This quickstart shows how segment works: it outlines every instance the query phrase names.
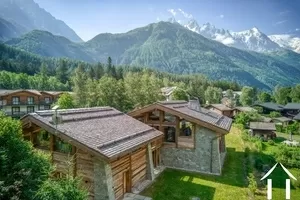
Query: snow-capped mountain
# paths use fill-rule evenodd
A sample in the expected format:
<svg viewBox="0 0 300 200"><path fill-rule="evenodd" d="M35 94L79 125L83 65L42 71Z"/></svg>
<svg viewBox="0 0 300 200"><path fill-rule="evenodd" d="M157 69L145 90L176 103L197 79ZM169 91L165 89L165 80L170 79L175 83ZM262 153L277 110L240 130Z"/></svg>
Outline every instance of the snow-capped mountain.
<svg viewBox="0 0 300 200"><path fill-rule="evenodd" d="M269 37L272 41L277 43L280 46L284 48L289 49L298 53L300 53L300 37L297 37L292 35L286 34L282 34L284 35L270 35Z"/></svg>
<svg viewBox="0 0 300 200"><path fill-rule="evenodd" d="M206 23L201 26L200 27L195 19L191 19L188 23L182 25L188 29L195 32L200 34L207 38L218 41L226 45L238 48L243 49L261 52L279 50L280 46L276 43L271 40L268 36L263 33L257 28L255 27L249 30L238 32L231 32L227 30L217 28L213 25L209 23Z"/></svg>

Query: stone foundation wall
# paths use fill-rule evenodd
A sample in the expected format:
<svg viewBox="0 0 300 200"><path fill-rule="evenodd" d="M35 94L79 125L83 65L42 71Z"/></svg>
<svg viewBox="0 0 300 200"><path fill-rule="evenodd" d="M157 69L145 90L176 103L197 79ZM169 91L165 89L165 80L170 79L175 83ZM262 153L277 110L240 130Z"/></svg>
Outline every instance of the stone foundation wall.
<svg viewBox="0 0 300 200"><path fill-rule="evenodd" d="M203 127L196 126L195 140L195 149L187 149L171 147L162 147L161 152L162 164L167 167L199 172L206 173L217 174L221 174L221 162L219 151L219 139L214 139L216 136L215 132Z"/></svg>
<svg viewBox="0 0 300 200"><path fill-rule="evenodd" d="M112 172L111 168L109 164L101 160L99 160L95 158L94 161L94 185L95 193L94 191L95 196L94 200L114 200L115 198L113 188L113 183Z"/></svg>

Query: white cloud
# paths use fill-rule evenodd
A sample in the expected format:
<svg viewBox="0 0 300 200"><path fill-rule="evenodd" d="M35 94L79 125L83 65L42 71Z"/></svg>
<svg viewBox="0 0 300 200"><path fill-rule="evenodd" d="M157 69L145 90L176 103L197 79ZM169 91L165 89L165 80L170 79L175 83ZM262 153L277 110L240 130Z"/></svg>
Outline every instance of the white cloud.
<svg viewBox="0 0 300 200"><path fill-rule="evenodd" d="M300 31L300 28L296 28L295 31Z"/></svg>
<svg viewBox="0 0 300 200"><path fill-rule="evenodd" d="M278 15L282 16L286 15L292 11L288 10L285 10L278 13L280 14Z"/></svg>
<svg viewBox="0 0 300 200"><path fill-rule="evenodd" d="M177 20L178 23L181 23L181 20Z"/></svg>
<svg viewBox="0 0 300 200"><path fill-rule="evenodd" d="M224 15L222 14L218 16L221 18L224 18Z"/></svg>
<svg viewBox="0 0 300 200"><path fill-rule="evenodd" d="M158 17L155 19L158 21L160 21L160 18Z"/></svg>
<svg viewBox="0 0 300 200"><path fill-rule="evenodd" d="M284 23L288 21L286 20L281 20L283 21L279 21L273 24L276 26Z"/></svg>
<svg viewBox="0 0 300 200"><path fill-rule="evenodd" d="M167 11L173 15L174 16L176 16L177 12L173 9L168 9Z"/></svg>
<svg viewBox="0 0 300 200"><path fill-rule="evenodd" d="M181 14L182 12L182 15L186 18L190 19L194 17L192 15L185 12L181 9L179 8L178 10Z"/></svg>

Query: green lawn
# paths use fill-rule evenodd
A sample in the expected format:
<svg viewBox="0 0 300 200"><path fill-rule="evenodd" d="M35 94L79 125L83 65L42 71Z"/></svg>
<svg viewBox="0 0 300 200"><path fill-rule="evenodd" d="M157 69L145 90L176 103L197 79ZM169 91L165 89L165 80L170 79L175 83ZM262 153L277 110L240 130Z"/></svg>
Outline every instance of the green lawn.
<svg viewBox="0 0 300 200"><path fill-rule="evenodd" d="M236 198L240 200L247 199L247 191L243 164L244 160L244 150L241 138L238 134L230 133L226 138L228 154L224 166L223 175L219 176L205 175L197 173L193 173L176 170L167 169L155 182L155 183L143 192L143 195L152 197L155 200L188 200L192 197L196 196L201 198L201 200L226 200Z"/></svg>
<svg viewBox="0 0 300 200"><path fill-rule="evenodd" d="M246 200L251 199L250 197L246 179L247 175L244 165L246 158L245 160L244 144L241 138L240 132L237 128L233 127L230 133L226 136L227 154L222 176L207 175L176 170L168 169L148 188L141 193L143 195L151 197L155 200L189 200L193 197L200 197L201 200L226 200L231 199ZM274 174L272 174L273 182L273 200L285 199L285 175L283 171L279 169L276 169ZM266 200L266 189L261 187L255 196L254 200ZM269 148L276 148L276 145L272 146L264 142L264 150L262 154L266 159L270 157L269 153L271 149ZM300 199L300 189L295 189L292 185L291 199ZM291 169L290 171L295 175L300 174L300 169ZM261 174L256 174L258 182Z"/></svg>

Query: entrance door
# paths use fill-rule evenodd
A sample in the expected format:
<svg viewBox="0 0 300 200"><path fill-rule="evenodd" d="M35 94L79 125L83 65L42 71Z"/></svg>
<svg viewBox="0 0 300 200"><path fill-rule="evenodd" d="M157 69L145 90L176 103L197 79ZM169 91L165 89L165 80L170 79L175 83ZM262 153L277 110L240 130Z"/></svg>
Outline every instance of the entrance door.
<svg viewBox="0 0 300 200"><path fill-rule="evenodd" d="M158 167L160 164L160 148L158 148L152 151L152 156L154 168Z"/></svg>

